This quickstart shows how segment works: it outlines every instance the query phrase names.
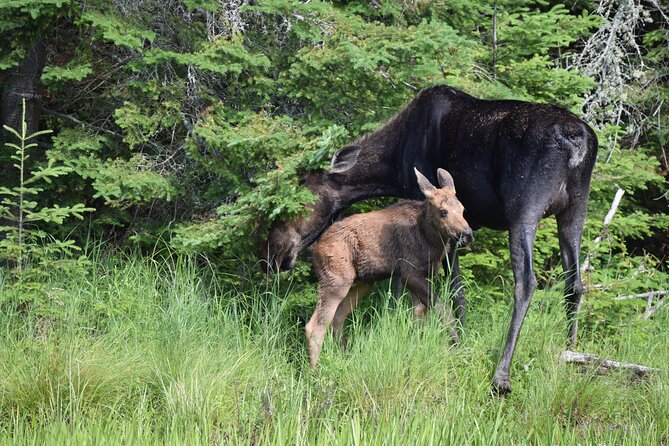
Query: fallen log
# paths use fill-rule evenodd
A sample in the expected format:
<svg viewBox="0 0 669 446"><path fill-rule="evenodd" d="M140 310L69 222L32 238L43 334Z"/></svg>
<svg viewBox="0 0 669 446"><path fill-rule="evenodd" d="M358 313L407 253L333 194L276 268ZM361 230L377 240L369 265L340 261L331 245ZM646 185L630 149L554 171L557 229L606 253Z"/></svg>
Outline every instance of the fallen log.
<svg viewBox="0 0 669 446"><path fill-rule="evenodd" d="M648 367L643 365L623 363L617 361L604 359L592 354L569 351L564 351L561 355L560 359L564 362L577 364L583 366L597 366L600 374L606 373L610 368L627 370L638 376L644 377L660 371L659 369Z"/></svg>

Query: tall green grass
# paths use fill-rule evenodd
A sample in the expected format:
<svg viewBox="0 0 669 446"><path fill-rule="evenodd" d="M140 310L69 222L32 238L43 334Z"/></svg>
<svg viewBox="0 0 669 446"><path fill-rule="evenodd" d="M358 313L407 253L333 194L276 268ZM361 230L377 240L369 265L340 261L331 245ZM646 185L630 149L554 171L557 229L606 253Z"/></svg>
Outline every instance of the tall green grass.
<svg viewBox="0 0 669 446"><path fill-rule="evenodd" d="M384 289L377 289L347 322L348 350L344 352L328 337L317 370L308 369L302 321L311 309L304 296L315 300L315 290L283 289L277 281L236 289L205 262L187 258L165 261L97 255L88 270L52 276L33 304L16 308L6 297L0 300L0 443L41 444L558 444L666 444L669 438L669 311L663 309L642 326L644 337L633 321L614 338L592 333L582 336L579 349L608 357L663 368L663 372L647 380L634 380L621 371L602 375L558 362L567 339L560 289L538 291L525 323L512 370L513 394L504 400L490 396L490 380L509 320L511 302L496 302L483 295L484 288L468 288L471 306L465 337L459 346L451 348L449 331L432 316L424 323L413 322L409 299L396 303ZM0 277L0 296L8 296L16 290Z"/></svg>

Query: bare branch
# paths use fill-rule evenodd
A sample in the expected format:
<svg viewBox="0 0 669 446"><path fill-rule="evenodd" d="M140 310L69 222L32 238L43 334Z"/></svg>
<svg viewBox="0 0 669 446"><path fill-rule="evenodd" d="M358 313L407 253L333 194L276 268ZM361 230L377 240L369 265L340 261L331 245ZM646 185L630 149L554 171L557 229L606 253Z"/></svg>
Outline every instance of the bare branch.
<svg viewBox="0 0 669 446"><path fill-rule="evenodd" d="M646 299L646 307L644 313L643 319L646 320L650 318L659 308L663 306L667 299L666 297L659 299L655 305L653 305L654 297L657 296L664 296L669 295L669 290L658 290L654 291L650 291L645 293L641 293L629 295L623 295L613 298L613 300L620 301L634 299Z"/></svg>
<svg viewBox="0 0 669 446"><path fill-rule="evenodd" d="M618 301L641 298L644 299L651 298L655 296L660 296L664 295L669 294L669 290L662 290L660 291L652 291L644 293L635 294L629 295L624 295L618 296L612 299Z"/></svg>
<svg viewBox="0 0 669 446"><path fill-rule="evenodd" d="M631 95L632 88L641 88L649 75L638 40L638 35L647 22L652 21L651 12L658 9L666 23L666 16L657 2L653 0L646 2L639 0L601 0L594 13L602 17L602 26L587 41L581 53L569 65L595 80L597 86L585 99L583 112L586 119L601 128L606 124L619 125L624 122L629 124L629 130L634 132L634 139L638 138L643 128L649 121L641 109L628 100ZM609 160L618 139L618 132L614 132L608 139Z"/></svg>
<svg viewBox="0 0 669 446"><path fill-rule="evenodd" d="M667 298L666 297L661 299L653 306L649 304L648 304L645 312L643 318L645 320L649 319L655 312L667 302Z"/></svg>
<svg viewBox="0 0 669 446"><path fill-rule="evenodd" d="M625 192L622 188L619 187L615 195L612 203L610 209L604 219L600 233L594 241L591 249L586 256L581 267L581 274L585 273L588 269L590 265L590 262L595 253L595 249L606 235L608 231L608 227L614 216Z"/></svg>

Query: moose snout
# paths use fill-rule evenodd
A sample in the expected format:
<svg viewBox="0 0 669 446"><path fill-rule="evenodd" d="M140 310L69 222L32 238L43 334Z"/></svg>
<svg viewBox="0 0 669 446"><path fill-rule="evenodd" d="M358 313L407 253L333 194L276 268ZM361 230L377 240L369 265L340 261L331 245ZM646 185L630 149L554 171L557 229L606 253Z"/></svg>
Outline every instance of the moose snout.
<svg viewBox="0 0 669 446"><path fill-rule="evenodd" d="M458 240L458 245L463 246L471 244L474 240L473 231L470 227L466 227L459 235Z"/></svg>
<svg viewBox="0 0 669 446"><path fill-rule="evenodd" d="M290 255L269 255L266 257L261 257L259 262L259 266L262 271L266 274L273 274L281 271L285 271L293 268L296 260L296 256Z"/></svg>

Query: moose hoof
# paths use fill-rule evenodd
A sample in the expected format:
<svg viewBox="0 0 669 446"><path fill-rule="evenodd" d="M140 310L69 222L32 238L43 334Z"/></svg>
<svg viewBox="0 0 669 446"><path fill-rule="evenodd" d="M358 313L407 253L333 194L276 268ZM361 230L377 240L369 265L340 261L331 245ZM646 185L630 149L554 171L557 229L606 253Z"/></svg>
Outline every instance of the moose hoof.
<svg viewBox="0 0 669 446"><path fill-rule="evenodd" d="M492 392L494 396L503 397L508 395L511 393L511 389L509 379L500 379L494 378L492 385Z"/></svg>

